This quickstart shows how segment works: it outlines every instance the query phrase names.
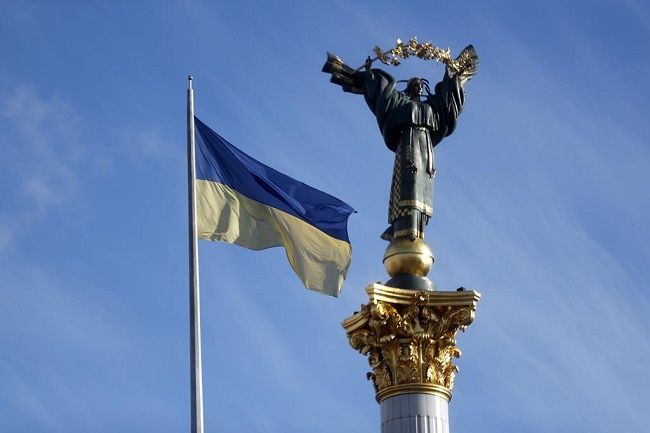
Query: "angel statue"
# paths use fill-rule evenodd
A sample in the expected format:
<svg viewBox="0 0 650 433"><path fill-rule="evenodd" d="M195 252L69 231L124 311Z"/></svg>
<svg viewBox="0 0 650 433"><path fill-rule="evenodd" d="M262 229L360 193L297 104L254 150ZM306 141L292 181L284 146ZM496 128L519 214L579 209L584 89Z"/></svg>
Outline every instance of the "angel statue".
<svg viewBox="0 0 650 433"><path fill-rule="evenodd" d="M431 94L428 79L416 77L407 80L405 89L400 92L397 88L398 82L385 70L370 68L373 60L368 58L363 66L356 70L347 65L338 57L330 53L322 71L331 74L331 82L341 86L344 91L364 95L366 103L375 116L386 146L395 154L388 211L388 227L380 237L388 241L404 238L412 241L424 238L424 230L433 212L433 181L435 173L434 147L454 131L458 117L462 110L465 98L464 85L477 71L479 62L476 50L469 44L454 61L447 55L445 75ZM376 49L379 59L386 63L386 56ZM393 59L391 63L396 65L400 63Z"/></svg>

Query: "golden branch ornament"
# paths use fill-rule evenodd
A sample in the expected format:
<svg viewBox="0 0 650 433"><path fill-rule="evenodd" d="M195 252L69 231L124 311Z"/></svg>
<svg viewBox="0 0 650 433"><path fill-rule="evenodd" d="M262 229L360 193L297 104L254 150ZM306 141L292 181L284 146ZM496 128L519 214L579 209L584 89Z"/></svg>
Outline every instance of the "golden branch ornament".
<svg viewBox="0 0 650 433"><path fill-rule="evenodd" d="M384 50L378 46L374 47L373 51L376 56L372 61L376 60L380 60L383 64L397 66L401 64L401 61L410 57L416 57L425 60L434 60L439 63L443 63L454 73L462 73L471 69L474 67L473 60L464 50L457 59L452 58L451 49L442 49L433 45L431 41L423 43L418 42L417 37L413 36L406 44L401 39L397 39L395 47L388 50Z"/></svg>

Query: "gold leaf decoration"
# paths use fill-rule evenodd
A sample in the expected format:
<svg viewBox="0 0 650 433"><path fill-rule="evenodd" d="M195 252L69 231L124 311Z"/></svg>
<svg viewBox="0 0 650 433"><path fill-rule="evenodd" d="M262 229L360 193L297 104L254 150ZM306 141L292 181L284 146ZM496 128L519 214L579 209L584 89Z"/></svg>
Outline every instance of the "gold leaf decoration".
<svg viewBox="0 0 650 433"><path fill-rule="evenodd" d="M463 70L462 62L453 59L449 47L445 50L435 46L431 42L419 43L415 35L405 44L398 38L395 46L388 50L383 50L376 45L373 51L376 56L383 64L397 66L401 63L400 59L406 59L412 56L425 60L432 60L443 63L449 67L452 72L458 72Z"/></svg>
<svg viewBox="0 0 650 433"><path fill-rule="evenodd" d="M421 393L443 389L443 395L450 396L458 368L452 361L462 354L456 343L457 332L463 330L473 321L479 294L475 292L416 292L374 284L366 289L372 301L361 306L361 310L343 322L351 346L367 357L372 370L367 376L373 383L378 400L402 391L406 387L418 386Z"/></svg>

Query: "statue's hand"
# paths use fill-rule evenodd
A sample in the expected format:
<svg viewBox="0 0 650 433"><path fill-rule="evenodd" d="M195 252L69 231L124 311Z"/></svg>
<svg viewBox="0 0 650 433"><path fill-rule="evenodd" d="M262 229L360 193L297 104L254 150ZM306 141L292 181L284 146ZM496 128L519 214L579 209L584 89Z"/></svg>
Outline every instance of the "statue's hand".
<svg viewBox="0 0 650 433"><path fill-rule="evenodd" d="M360 86L357 79L357 71L344 63L338 56L328 52L327 55L327 60L323 66L322 71L331 75L330 81L335 84L340 85L344 91L357 94L363 94L363 90Z"/></svg>
<svg viewBox="0 0 650 433"><path fill-rule="evenodd" d="M364 67L366 71L369 71L371 66L373 62L373 61L370 56L368 56L364 64Z"/></svg>
<svg viewBox="0 0 650 433"><path fill-rule="evenodd" d="M455 62L459 68L457 74L461 82L461 85L473 77L478 71L479 63L479 59L477 54L475 50L471 44L463 50L455 60Z"/></svg>

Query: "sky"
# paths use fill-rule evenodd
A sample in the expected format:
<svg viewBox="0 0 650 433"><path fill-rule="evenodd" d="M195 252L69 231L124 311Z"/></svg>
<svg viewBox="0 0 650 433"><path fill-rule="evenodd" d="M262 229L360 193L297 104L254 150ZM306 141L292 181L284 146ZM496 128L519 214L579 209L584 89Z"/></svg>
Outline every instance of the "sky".
<svg viewBox="0 0 650 433"><path fill-rule="evenodd" d="M374 118L359 95L345 94L320 71L329 50L356 68L377 45L386 48L414 36L457 53L471 42L482 60L479 74L467 85L466 104L455 133L436 147L435 212L426 235L437 259L429 276L439 289L473 288L482 294L474 323L457 339L462 352L450 412L451 432L647 432L650 352L650 193L650 129L646 119L650 106L650 6L641 0L444 2L264 1L184 1L158 2L0 1L0 394L0 432L189 432L188 262L187 264L186 75L194 75L196 115L230 142L260 161L344 200L358 211L348 221L353 261L339 299L307 291L292 271L281 248L256 252L223 243L200 242L205 432L379 432L379 407L367 378L368 361L350 348L340 323L367 301L365 286L388 279L381 261L386 244L378 236L384 231L393 154L385 148ZM383 67L401 80L418 74L434 81L442 77L443 66L410 58L398 67Z"/></svg>

